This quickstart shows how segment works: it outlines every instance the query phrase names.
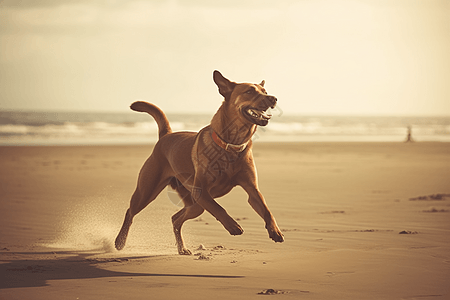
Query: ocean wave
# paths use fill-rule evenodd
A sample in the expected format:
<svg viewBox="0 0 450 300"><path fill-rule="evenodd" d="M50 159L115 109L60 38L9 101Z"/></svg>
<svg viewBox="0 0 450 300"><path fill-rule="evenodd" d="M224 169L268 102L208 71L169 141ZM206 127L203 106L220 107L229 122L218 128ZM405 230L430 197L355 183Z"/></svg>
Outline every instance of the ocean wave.
<svg viewBox="0 0 450 300"><path fill-rule="evenodd" d="M39 113L35 116L33 113L9 115L4 112L0 114L0 145L32 145L39 144L46 145L69 144L102 144L153 143L157 141L158 135L158 128L153 119L145 115L127 114L72 114L68 115ZM296 117L291 116L273 118L267 127L259 127L254 139L256 141L402 141L407 135L407 126L412 125L413 135L416 140L429 141L450 141L450 118L430 118L368 117ZM209 123L210 117L203 115L171 115L169 119L173 131L198 131Z"/></svg>

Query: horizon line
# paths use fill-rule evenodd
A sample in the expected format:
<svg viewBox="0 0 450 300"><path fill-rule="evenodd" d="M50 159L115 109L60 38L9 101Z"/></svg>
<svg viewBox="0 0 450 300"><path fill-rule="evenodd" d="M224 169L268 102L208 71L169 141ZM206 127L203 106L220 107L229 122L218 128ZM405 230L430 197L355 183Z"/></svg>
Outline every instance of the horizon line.
<svg viewBox="0 0 450 300"><path fill-rule="evenodd" d="M437 117L441 118L450 117L450 113L448 114L403 114L375 113L371 114L365 113L338 113L334 114L330 113L319 113L297 112L291 113L287 112L283 112L282 116L293 117ZM88 113L95 114L120 114L137 113L130 110L88 110L66 109L68 110L60 109L18 109L0 108L0 112L11 112L34 113ZM195 112L191 111L184 112L180 111L165 111L165 114L170 115L213 115L215 111L208 112L204 111Z"/></svg>

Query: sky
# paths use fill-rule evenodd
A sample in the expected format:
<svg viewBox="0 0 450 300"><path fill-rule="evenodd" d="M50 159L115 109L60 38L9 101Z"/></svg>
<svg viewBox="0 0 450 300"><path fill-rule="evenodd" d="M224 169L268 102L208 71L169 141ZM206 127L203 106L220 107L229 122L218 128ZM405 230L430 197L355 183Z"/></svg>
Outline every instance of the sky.
<svg viewBox="0 0 450 300"><path fill-rule="evenodd" d="M280 109L287 114L314 115L450 115L450 1L446 0L250 0L188 0L184 1L162 0L141 1L87 0L0 0L0 110L48 110L125 112L134 100L143 100L155 103L168 113L214 113L223 101L212 79L213 70L218 70L231 81L259 83L264 79L268 93L277 96Z"/></svg>

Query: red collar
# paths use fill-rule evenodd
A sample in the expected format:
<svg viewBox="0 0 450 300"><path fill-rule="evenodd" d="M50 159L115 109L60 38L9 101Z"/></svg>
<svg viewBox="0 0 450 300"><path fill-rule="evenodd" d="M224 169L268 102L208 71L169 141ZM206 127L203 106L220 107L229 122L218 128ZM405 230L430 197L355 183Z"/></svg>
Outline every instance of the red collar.
<svg viewBox="0 0 450 300"><path fill-rule="evenodd" d="M236 145L227 143L220 138L216 133L214 130L212 133L212 138L216 144L222 148L227 151L234 152L241 152L245 150L250 140L245 143L240 145Z"/></svg>

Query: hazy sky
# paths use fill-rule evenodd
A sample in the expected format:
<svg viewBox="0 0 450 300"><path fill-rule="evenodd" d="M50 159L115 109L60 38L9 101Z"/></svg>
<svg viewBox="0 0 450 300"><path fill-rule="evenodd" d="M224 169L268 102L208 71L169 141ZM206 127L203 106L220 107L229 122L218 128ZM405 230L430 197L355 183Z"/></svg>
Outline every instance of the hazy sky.
<svg viewBox="0 0 450 300"><path fill-rule="evenodd" d="M233 0L218 1L202 0L171 1L57 0L0 0L0 109L126 111L133 100L142 99L155 103L168 112L215 112L222 100L212 80L212 71L218 69L228 78L238 82L259 82L265 78L267 91L277 96L283 112L297 114L450 115L450 1L419 0L298 0L257 0L253 1Z"/></svg>

